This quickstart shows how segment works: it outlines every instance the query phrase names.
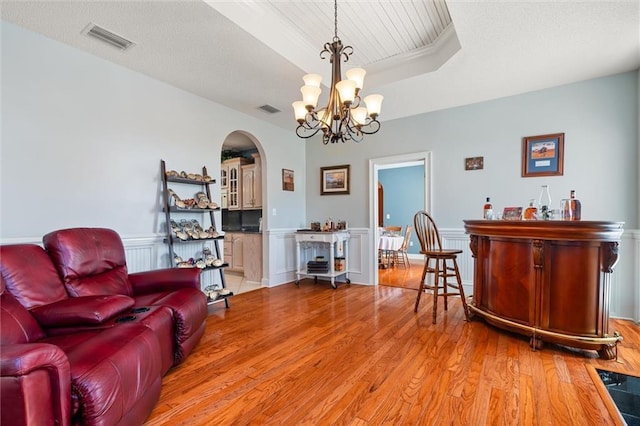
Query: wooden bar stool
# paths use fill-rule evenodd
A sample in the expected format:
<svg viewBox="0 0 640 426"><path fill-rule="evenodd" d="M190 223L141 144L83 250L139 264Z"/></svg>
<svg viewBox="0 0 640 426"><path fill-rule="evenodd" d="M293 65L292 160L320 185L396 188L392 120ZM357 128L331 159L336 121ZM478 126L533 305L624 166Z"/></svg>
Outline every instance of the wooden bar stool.
<svg viewBox="0 0 640 426"><path fill-rule="evenodd" d="M421 296L424 290L433 290L433 324L436 323L438 295L444 297L444 311L448 310L447 297L452 296L460 296L462 303L466 320L469 321L468 310L457 262L457 255L463 252L459 249L443 249L437 226L429 214L425 211L418 211L414 217L414 227L421 246L421 253L426 257L419 289L414 309L417 312ZM426 283L427 274L433 274L433 285ZM450 277L455 277L455 283L447 282Z"/></svg>

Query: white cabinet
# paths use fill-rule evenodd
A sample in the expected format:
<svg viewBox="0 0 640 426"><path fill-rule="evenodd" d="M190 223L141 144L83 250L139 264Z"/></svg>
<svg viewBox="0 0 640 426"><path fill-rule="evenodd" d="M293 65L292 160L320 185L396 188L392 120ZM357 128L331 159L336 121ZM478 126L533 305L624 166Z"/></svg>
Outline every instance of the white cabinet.
<svg viewBox="0 0 640 426"><path fill-rule="evenodd" d="M261 282L262 276L262 235L259 233L246 233L243 237L243 260L244 276L248 281Z"/></svg>
<svg viewBox="0 0 640 426"><path fill-rule="evenodd" d="M220 187L222 190L226 190L228 187L228 165L222 162L221 166Z"/></svg>
<svg viewBox="0 0 640 426"><path fill-rule="evenodd" d="M348 244L350 236L349 232L345 230L324 232L303 231L299 231L295 233L296 247L296 260L297 272L296 285L298 285L301 277L305 276L322 277L326 277L330 279L331 285L336 290L335 278L341 275L345 275L345 280L348 285L351 281L348 277L349 272L348 255ZM328 246L329 250L329 259L326 265L326 272L319 272L312 270L307 261L316 258L317 250L323 246ZM336 257L344 258L344 264L336 264ZM303 248L305 253L310 249L314 255L308 256L303 255Z"/></svg>
<svg viewBox="0 0 640 426"><path fill-rule="evenodd" d="M226 232L224 238L224 260L230 266L226 269L230 271L243 272L244 270L244 235L241 233L234 233Z"/></svg>
<svg viewBox="0 0 640 426"><path fill-rule="evenodd" d="M250 162L245 158L240 157L236 158L230 159L224 162L221 167L227 170L227 208L230 210L238 210L242 208L242 166Z"/></svg>
<svg viewBox="0 0 640 426"><path fill-rule="evenodd" d="M262 208L262 196L261 173L261 166L258 158L254 164L246 165L242 166L242 208L245 210Z"/></svg>
<svg viewBox="0 0 640 426"><path fill-rule="evenodd" d="M262 234L254 233L226 232L224 239L224 261L228 264L227 271L242 273L246 280L260 283L262 279Z"/></svg>

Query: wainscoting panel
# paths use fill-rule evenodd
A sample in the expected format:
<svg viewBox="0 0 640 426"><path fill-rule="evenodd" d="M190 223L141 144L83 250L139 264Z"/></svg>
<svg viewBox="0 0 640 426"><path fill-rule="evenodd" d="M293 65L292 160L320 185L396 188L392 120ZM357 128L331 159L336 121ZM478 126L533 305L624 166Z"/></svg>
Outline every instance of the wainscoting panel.
<svg viewBox="0 0 640 426"><path fill-rule="evenodd" d="M469 236L461 229L439 229L440 234L443 246L447 249L458 249L464 252L457 257L458 266L466 295L473 295L473 284L474 264L472 254L469 245Z"/></svg>
<svg viewBox="0 0 640 426"><path fill-rule="evenodd" d="M269 266L267 282L263 282L263 286L271 287L291 282L295 280L295 240L294 236L295 230L276 230L272 231L263 232L263 239L266 236L268 242Z"/></svg>
<svg viewBox="0 0 640 426"><path fill-rule="evenodd" d="M611 281L610 317L640 321L640 230L624 230L619 250L620 256ZM268 260L268 267L265 258L265 266L263 286L274 286L295 281L296 277L295 253L295 229L269 230L262 235L267 238L267 243L264 247ZM161 235L122 237L128 268L131 273L167 267L170 265L167 247ZM370 274L377 273L377 253L374 249L374 239L367 228L352 228L349 243L349 277L353 283L371 285L376 278ZM469 246L469 240L463 229L441 229L441 237L446 248L454 248L463 250L458 260L464 287L467 294L472 294L473 280L473 260ZM184 258L198 257L202 250L204 244L211 244L211 241L204 243L178 244L174 245L177 254ZM1 240L0 244L13 244L26 243L41 244L41 239L25 237ZM219 274L203 274L203 286L216 281Z"/></svg>

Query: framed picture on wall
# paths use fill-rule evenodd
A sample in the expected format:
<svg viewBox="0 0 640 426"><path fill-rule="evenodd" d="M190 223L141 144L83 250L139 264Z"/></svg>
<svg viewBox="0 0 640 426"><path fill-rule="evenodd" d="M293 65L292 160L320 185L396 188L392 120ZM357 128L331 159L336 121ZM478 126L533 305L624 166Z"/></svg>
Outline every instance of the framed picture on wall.
<svg viewBox="0 0 640 426"><path fill-rule="evenodd" d="M524 137L522 141L522 177L555 176L563 176L564 148L564 133L551 134L536 136Z"/></svg>
<svg viewBox="0 0 640 426"><path fill-rule="evenodd" d="M467 157L469 158L465 158L465 170L482 170L484 166L484 158L482 157Z"/></svg>
<svg viewBox="0 0 640 426"><path fill-rule="evenodd" d="M286 169L282 169L282 189L285 191L294 191L294 171L292 170Z"/></svg>
<svg viewBox="0 0 640 426"><path fill-rule="evenodd" d="M321 195L330 195L349 194L350 190L350 165L341 165L339 166L321 167Z"/></svg>

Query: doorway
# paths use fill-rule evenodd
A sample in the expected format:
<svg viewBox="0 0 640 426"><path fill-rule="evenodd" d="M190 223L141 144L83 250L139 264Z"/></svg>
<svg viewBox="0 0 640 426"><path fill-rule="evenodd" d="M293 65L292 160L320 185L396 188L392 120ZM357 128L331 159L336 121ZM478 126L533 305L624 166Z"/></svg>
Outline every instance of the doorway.
<svg viewBox="0 0 640 426"><path fill-rule="evenodd" d="M431 198L431 152L418 152L411 154L407 154L378 158L369 160L370 182L369 181L370 195L370 204L369 208L370 216L370 235L369 244L371 256L370 269L370 276L372 277L374 285L379 285L378 268L378 223L388 223L385 219L387 212L383 212L385 218L380 218L379 206L384 205L385 210L389 208L388 203L380 203L379 195L385 192L379 190L381 184L380 179L380 171L415 166L422 166L424 172L423 179L418 182L406 182L405 184L410 191L418 191L420 195L424 196L424 206L419 207L431 212L432 203ZM400 217L403 217L402 221L412 223L413 215L416 211L410 212L400 213ZM410 216L410 220L406 218ZM418 210L414 208L411 210Z"/></svg>
<svg viewBox="0 0 640 426"><path fill-rule="evenodd" d="M268 261L264 257L264 242L262 236L262 219L266 201L266 159L261 144L252 134L242 131L234 131L227 135L221 147L220 183L221 195L221 225L224 232L225 262L230 264L225 270L226 286L235 294L242 293L261 288L264 275L264 264Z"/></svg>

